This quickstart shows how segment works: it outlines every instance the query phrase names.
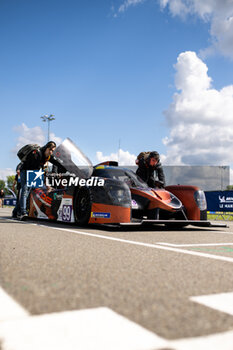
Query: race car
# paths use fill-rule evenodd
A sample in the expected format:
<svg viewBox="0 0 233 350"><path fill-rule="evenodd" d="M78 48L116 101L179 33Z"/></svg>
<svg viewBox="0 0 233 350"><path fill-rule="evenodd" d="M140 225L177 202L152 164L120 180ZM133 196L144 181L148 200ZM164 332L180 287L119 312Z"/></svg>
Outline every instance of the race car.
<svg viewBox="0 0 233 350"><path fill-rule="evenodd" d="M84 154L69 138L56 148L54 155L67 172L61 174L57 168L47 172L43 186L31 189L28 203L29 217L67 222L73 222L79 225L93 224L110 225L122 225L163 224L167 226L183 227L190 224L198 226L211 226L211 222L207 221L205 193L197 187L176 185L163 188L150 188L130 169L119 167L117 163L111 161L99 164L94 167L90 161Z"/></svg>

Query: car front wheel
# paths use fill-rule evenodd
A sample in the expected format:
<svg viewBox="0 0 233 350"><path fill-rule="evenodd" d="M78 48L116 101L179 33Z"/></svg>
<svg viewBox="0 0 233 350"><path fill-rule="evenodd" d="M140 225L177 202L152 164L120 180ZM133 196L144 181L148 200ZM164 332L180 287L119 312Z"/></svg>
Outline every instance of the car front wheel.
<svg viewBox="0 0 233 350"><path fill-rule="evenodd" d="M76 224L77 223L81 225L86 225L89 221L91 213L91 207L92 203L90 191L89 189L85 187L86 188L81 188L77 193L75 197L74 204L74 210Z"/></svg>

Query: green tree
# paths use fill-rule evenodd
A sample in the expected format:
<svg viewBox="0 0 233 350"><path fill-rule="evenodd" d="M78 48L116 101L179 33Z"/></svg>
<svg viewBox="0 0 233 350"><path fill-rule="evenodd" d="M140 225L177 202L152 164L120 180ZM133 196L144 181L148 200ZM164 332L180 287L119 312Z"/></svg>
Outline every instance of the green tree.
<svg viewBox="0 0 233 350"><path fill-rule="evenodd" d="M14 184L15 175L10 175L8 176L7 177L7 187L11 189L12 191L13 189L13 182Z"/></svg>
<svg viewBox="0 0 233 350"><path fill-rule="evenodd" d="M5 181L4 180L0 180L0 190L5 188Z"/></svg>

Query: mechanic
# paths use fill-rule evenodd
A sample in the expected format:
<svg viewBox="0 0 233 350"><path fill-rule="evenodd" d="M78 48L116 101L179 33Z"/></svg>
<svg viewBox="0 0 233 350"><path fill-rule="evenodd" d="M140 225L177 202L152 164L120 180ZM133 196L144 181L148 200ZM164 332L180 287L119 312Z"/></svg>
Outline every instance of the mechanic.
<svg viewBox="0 0 233 350"><path fill-rule="evenodd" d="M48 161L57 166L61 172L66 171L63 166L59 163L53 155L53 153L56 147L56 143L53 141L49 141L46 145L40 148L29 153L25 160L20 167L21 190L20 201L20 213L19 220L25 220L27 216L26 206L28 193L27 180L27 170L38 170L43 169L44 166Z"/></svg>
<svg viewBox="0 0 233 350"><path fill-rule="evenodd" d="M138 166L136 173L139 177L147 183L149 187L153 188L158 187L163 188L165 185L165 177L160 159L159 153L155 151L151 152L141 152L138 156L136 163ZM159 181L156 180L155 175L155 173L157 177Z"/></svg>
<svg viewBox="0 0 233 350"><path fill-rule="evenodd" d="M4 198L5 194L3 189L1 189L0 192L0 205L3 209L4 202Z"/></svg>
<svg viewBox="0 0 233 350"><path fill-rule="evenodd" d="M20 172L20 168L22 165L21 161L17 166L16 169L16 173L15 178L13 183L13 187L12 187L14 192L15 192L15 188L16 186L17 194L16 204L12 212L12 217L15 218L20 215L20 204L19 200L20 196L21 184Z"/></svg>

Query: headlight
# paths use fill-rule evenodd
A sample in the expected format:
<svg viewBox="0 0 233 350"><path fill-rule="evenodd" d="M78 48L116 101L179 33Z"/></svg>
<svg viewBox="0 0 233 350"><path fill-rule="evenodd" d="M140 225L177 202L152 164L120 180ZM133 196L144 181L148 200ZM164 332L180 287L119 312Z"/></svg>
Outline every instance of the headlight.
<svg viewBox="0 0 233 350"><path fill-rule="evenodd" d="M169 192L171 199L171 200L169 204L171 206L175 209L180 209L182 206L182 202L173 194Z"/></svg>
<svg viewBox="0 0 233 350"><path fill-rule="evenodd" d="M194 193L194 198L196 202L196 203L200 210L202 210L202 211L207 209L206 197L205 196L204 191L200 190L199 190Z"/></svg>

